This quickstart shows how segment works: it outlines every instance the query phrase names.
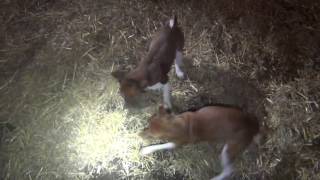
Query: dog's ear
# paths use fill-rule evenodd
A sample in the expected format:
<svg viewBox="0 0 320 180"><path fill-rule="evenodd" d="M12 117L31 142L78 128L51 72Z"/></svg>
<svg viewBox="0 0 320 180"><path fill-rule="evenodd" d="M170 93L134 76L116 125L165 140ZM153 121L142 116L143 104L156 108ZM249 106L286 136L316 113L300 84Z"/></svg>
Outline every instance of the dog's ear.
<svg viewBox="0 0 320 180"><path fill-rule="evenodd" d="M143 82L140 82L134 79L129 78L125 79L127 80L128 86L129 84L132 88L133 86L137 88L142 92L144 91L144 89L141 84Z"/></svg>
<svg viewBox="0 0 320 180"><path fill-rule="evenodd" d="M126 71L122 70L118 70L113 72L110 74L120 82L125 76L126 75Z"/></svg>

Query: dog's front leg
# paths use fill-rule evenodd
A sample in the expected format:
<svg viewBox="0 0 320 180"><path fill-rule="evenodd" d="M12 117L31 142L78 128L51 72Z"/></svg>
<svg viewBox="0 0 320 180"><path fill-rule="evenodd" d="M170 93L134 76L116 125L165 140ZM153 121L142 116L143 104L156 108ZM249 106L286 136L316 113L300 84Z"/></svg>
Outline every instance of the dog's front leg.
<svg viewBox="0 0 320 180"><path fill-rule="evenodd" d="M183 64L183 57L182 52L177 50L176 52L175 63L175 71L177 76L181 79L185 78L184 77L184 74L182 70L181 69L181 68Z"/></svg>
<svg viewBox="0 0 320 180"><path fill-rule="evenodd" d="M163 85L163 96L164 104L165 108L170 109L172 109L171 98L171 88L169 82L167 82L167 83Z"/></svg>
<svg viewBox="0 0 320 180"><path fill-rule="evenodd" d="M169 142L169 143L154 145L148 146L141 149L140 154L142 155L146 155L154 152L157 151L165 149L174 149L176 146L176 144L172 142Z"/></svg>

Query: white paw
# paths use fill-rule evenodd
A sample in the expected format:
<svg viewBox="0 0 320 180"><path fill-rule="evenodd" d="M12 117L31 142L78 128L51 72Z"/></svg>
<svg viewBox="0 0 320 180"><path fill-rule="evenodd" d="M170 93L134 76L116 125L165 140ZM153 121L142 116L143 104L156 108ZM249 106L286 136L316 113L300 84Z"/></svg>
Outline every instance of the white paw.
<svg viewBox="0 0 320 180"><path fill-rule="evenodd" d="M223 180L219 177L213 177L215 178L211 178L210 180Z"/></svg>
<svg viewBox="0 0 320 180"><path fill-rule="evenodd" d="M180 71L177 71L176 74L177 75L179 79L184 79L184 73Z"/></svg>
<svg viewBox="0 0 320 180"><path fill-rule="evenodd" d="M231 174L231 172L226 172L228 173L224 172L220 174L221 175L216 176L209 180L224 180L228 179Z"/></svg>
<svg viewBox="0 0 320 180"><path fill-rule="evenodd" d="M140 153L143 157L144 156L153 152L152 148L148 147L145 147L141 149Z"/></svg>
<svg viewBox="0 0 320 180"><path fill-rule="evenodd" d="M223 180L224 178L225 177L221 175L217 175L219 176L216 176L209 180Z"/></svg>
<svg viewBox="0 0 320 180"><path fill-rule="evenodd" d="M164 104L164 108L167 109L172 109L172 104L169 102L165 102Z"/></svg>
<svg viewBox="0 0 320 180"><path fill-rule="evenodd" d="M154 84L153 86L149 86L145 89L150 90L161 90L163 87L164 86L160 83L156 83L158 84Z"/></svg>

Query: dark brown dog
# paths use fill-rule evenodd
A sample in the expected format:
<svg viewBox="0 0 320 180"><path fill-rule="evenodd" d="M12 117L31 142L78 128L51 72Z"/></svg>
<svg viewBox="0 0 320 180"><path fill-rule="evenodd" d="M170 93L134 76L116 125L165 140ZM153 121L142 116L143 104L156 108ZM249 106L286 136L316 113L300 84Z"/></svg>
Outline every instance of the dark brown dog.
<svg viewBox="0 0 320 180"><path fill-rule="evenodd" d="M184 36L180 28L178 27L177 18L175 17L174 19L170 19L159 31L155 33L152 39L147 55L143 58L135 69L127 73L123 71L118 71L112 72L112 75L119 81L120 85L120 93L124 98L127 103L131 101L140 94L146 89L157 89L162 88L163 92L164 103L166 107L170 108L172 107L170 99L170 86L168 82L168 74L175 58L175 65L176 73L179 78L183 78L185 74L181 71L180 67L182 63L182 52L184 45Z"/></svg>

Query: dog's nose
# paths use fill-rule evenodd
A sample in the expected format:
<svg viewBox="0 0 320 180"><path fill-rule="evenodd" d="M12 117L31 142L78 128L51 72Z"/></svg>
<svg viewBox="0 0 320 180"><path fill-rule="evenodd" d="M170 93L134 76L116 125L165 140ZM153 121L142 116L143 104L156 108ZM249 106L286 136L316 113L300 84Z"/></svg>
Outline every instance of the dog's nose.
<svg viewBox="0 0 320 180"><path fill-rule="evenodd" d="M124 107L128 109L129 108L133 108L134 106L134 104L132 103L125 102Z"/></svg>
<svg viewBox="0 0 320 180"><path fill-rule="evenodd" d="M126 97L124 98L125 102L125 106L126 108L130 108L134 107L137 103L137 98L129 97L131 98L127 97Z"/></svg>

